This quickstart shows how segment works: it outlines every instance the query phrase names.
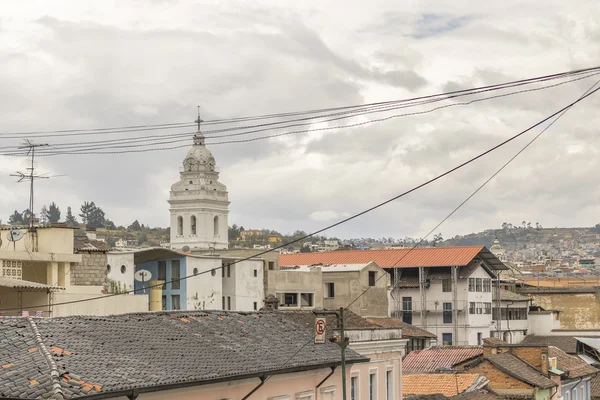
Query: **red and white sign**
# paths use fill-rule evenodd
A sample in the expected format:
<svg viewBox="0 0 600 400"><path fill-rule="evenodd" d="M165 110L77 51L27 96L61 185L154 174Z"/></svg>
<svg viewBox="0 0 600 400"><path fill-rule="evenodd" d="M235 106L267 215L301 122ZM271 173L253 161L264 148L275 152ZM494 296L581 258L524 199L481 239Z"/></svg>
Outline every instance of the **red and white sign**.
<svg viewBox="0 0 600 400"><path fill-rule="evenodd" d="M326 322L326 318L316 318L315 323L315 343L325 343Z"/></svg>

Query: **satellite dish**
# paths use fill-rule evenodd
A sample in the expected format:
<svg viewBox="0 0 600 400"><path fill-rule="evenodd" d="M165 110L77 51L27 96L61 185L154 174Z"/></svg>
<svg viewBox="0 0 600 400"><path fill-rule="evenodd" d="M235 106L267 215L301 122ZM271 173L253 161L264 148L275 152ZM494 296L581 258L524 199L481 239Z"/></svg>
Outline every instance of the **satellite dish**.
<svg viewBox="0 0 600 400"><path fill-rule="evenodd" d="M141 282L146 282L150 280L151 280L152 276L150 271L146 270L137 270L134 275L134 279Z"/></svg>
<svg viewBox="0 0 600 400"><path fill-rule="evenodd" d="M19 229L11 229L7 234L7 240L15 242L23 238L23 232Z"/></svg>
<svg viewBox="0 0 600 400"><path fill-rule="evenodd" d="M184 252L188 252L190 251L190 247L186 245L184 247L183 245L182 251Z"/></svg>

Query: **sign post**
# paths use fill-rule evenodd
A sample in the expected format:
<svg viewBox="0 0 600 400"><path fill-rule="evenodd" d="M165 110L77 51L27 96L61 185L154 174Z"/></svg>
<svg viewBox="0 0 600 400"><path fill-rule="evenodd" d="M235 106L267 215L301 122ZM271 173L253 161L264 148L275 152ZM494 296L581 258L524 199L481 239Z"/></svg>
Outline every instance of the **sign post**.
<svg viewBox="0 0 600 400"><path fill-rule="evenodd" d="M326 318L316 318L315 321L315 337L314 342L317 343L325 343L326 322Z"/></svg>

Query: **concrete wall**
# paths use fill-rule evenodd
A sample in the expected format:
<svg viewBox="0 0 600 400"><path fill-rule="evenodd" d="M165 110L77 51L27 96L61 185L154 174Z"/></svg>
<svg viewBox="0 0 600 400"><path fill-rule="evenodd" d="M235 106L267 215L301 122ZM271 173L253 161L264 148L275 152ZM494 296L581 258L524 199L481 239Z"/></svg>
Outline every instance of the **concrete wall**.
<svg viewBox="0 0 600 400"><path fill-rule="evenodd" d="M82 262L80 263L75 263L71 265L70 280L71 285L84 286L100 286L105 284L107 276L107 255L103 252L88 252L90 253L81 252Z"/></svg>
<svg viewBox="0 0 600 400"><path fill-rule="evenodd" d="M227 297L231 297L231 309L238 311L252 311L256 308L257 310L263 307L265 299L263 277L263 260L247 260L230 265L230 277L227 277L227 266L225 269L225 278L223 278L223 296ZM223 260L226 264L235 260Z"/></svg>
<svg viewBox="0 0 600 400"><path fill-rule="evenodd" d="M201 309L206 310L217 310L222 309L222 284L223 280L221 270L221 259L187 257L185 276L191 276L190 278L186 279L186 294L187 310ZM196 273L201 275L196 276L192 276Z"/></svg>
<svg viewBox="0 0 600 400"><path fill-rule="evenodd" d="M106 254L107 256L107 279L117 282L123 287L124 284L127 290L134 290L134 275L135 271L134 256L134 252L110 252ZM125 265L125 271L123 274L121 267ZM110 272L108 272L108 266L110 266Z"/></svg>
<svg viewBox="0 0 600 400"><path fill-rule="evenodd" d="M45 317L50 316L49 307L37 307L39 306L48 305L50 298L47 292L43 291L39 292L17 292L10 288L0 287L0 309L17 308L16 310L0 311L0 315L5 316L20 316L22 311L29 311L30 315L34 316L36 311L43 311Z"/></svg>
<svg viewBox="0 0 600 400"><path fill-rule="evenodd" d="M320 268L311 268L310 271L279 271L277 270L267 271L267 277L268 281L265 292L266 296L275 295L278 293L298 293L299 297L301 293L313 293L314 306L309 308L323 309L323 275ZM299 306L298 308L303 308Z"/></svg>
<svg viewBox="0 0 600 400"><path fill-rule="evenodd" d="M552 330L557 329L561 329L561 321L557 318L556 314L551 313L547 314L531 314L531 312L528 316L528 333L532 335L537 335L541 336L554 335Z"/></svg>
<svg viewBox="0 0 600 400"><path fill-rule="evenodd" d="M600 303L596 294L588 293L561 293L547 294L543 293L539 294L532 293L531 295L535 304L549 310L558 310L563 312L560 315L562 329L576 330L589 329L600 329Z"/></svg>
<svg viewBox="0 0 600 400"><path fill-rule="evenodd" d="M374 264L371 264L360 271L323 272L323 284L334 282L334 291L335 297L331 298L324 298L323 303L324 308L329 309L338 309L341 307L346 307L356 299L359 299L350 306L350 310L361 316L367 317L371 316L375 317L388 315L388 296L389 274ZM376 272L376 281L375 286L369 288L369 270ZM359 298L359 297L368 287L369 289ZM387 275L379 279L382 273Z"/></svg>
<svg viewBox="0 0 600 400"><path fill-rule="evenodd" d="M337 367L333 375L326 380L318 390L314 388L332 371L328 368L298 373L273 376L257 391L252 395L250 399L281 400L330 400L342 398L342 385L341 368ZM350 398L351 377L356 377L358 385L358 399L369 399L369 384L370 374L374 374L376 378L376 399L386 399L386 372L390 371L392 378L392 388L391 399L398 400L402 399L401 386L401 365L398 359L349 365L347 369L347 388L348 398ZM244 380L150 393L141 393L137 399L168 399L181 400L216 399L241 400L260 383L259 378ZM123 400L128 399L121 396Z"/></svg>
<svg viewBox="0 0 600 400"><path fill-rule="evenodd" d="M136 312L145 312L149 311L149 301L147 295L141 295L131 296L126 294L70 304L60 305L54 305L52 315L56 317L60 316L79 315L109 315ZM99 293L54 293L54 304L63 302L78 301L103 296L103 294Z"/></svg>
<svg viewBox="0 0 600 400"><path fill-rule="evenodd" d="M37 251L41 252L73 254L74 242L74 230L71 228L53 228L38 228L37 232L38 240L38 247Z"/></svg>

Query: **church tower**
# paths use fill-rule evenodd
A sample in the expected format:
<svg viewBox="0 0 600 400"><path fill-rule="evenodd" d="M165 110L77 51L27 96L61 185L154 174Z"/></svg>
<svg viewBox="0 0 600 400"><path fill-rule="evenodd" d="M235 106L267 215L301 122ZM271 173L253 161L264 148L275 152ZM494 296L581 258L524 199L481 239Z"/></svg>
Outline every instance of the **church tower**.
<svg viewBox="0 0 600 400"><path fill-rule="evenodd" d="M193 139L193 146L187 154L183 162L183 167L180 171L180 180L171 187L169 203L170 207L170 245L172 249L181 249L185 246L189 246L190 250L197 249L228 249L228 194L226 186L218 181L219 175L216 169L215 159L205 145L205 138L200 129L201 119L198 115L198 130Z"/></svg>

